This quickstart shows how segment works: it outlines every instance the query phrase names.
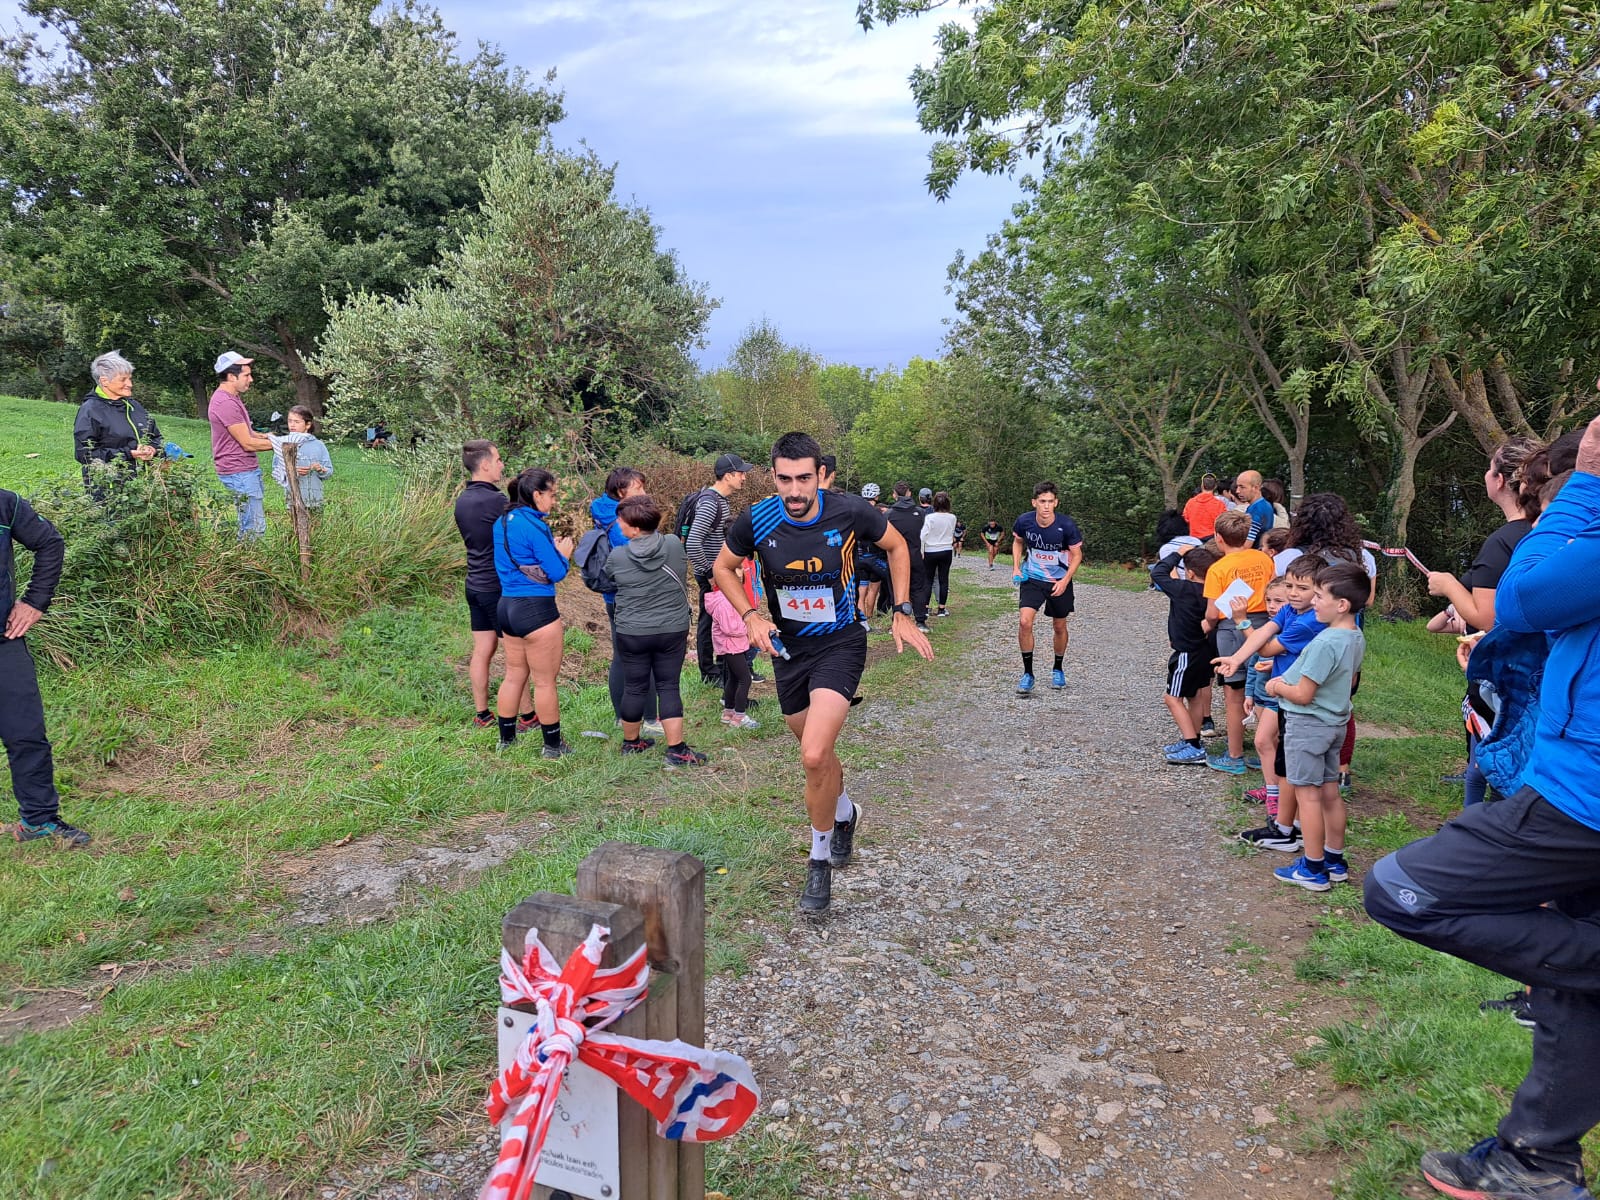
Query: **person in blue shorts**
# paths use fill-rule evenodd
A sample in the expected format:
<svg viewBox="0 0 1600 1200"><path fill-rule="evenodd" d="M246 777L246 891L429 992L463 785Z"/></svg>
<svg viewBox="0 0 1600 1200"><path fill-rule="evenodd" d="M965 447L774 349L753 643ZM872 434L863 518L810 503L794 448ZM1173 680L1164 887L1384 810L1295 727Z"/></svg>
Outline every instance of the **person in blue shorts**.
<svg viewBox="0 0 1600 1200"><path fill-rule="evenodd" d="M1016 689L1018 696L1031 696L1035 682L1033 666L1035 618L1041 609L1052 620L1054 660L1051 681L1053 689L1065 688L1064 657L1068 644L1067 618L1074 610L1073 579L1083 559L1083 537L1071 517L1057 513L1058 493L1054 483L1046 481L1035 485L1031 512L1022 513L1013 525L1013 583L1019 586L1019 619L1018 642L1024 668Z"/></svg>

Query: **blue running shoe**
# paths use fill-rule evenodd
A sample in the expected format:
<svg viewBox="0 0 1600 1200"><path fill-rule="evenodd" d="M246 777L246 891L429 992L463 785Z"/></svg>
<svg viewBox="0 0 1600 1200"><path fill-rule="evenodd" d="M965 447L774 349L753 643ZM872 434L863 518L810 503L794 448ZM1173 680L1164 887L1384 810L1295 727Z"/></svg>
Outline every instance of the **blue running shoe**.
<svg viewBox="0 0 1600 1200"><path fill-rule="evenodd" d="M1172 743L1164 745L1161 749L1164 754L1170 754L1187 747L1188 743L1181 739Z"/></svg>
<svg viewBox="0 0 1600 1200"><path fill-rule="evenodd" d="M1255 755L1245 755L1244 762L1246 769L1254 771L1260 771L1262 766L1261 759Z"/></svg>
<svg viewBox="0 0 1600 1200"><path fill-rule="evenodd" d="M1325 858L1327 875L1330 883L1342 883L1348 881L1348 861L1342 858L1336 860L1331 858Z"/></svg>
<svg viewBox="0 0 1600 1200"><path fill-rule="evenodd" d="M1488 1200L1594 1200L1592 1193L1581 1185L1543 1170L1529 1166L1511 1151L1502 1148L1497 1137L1490 1137L1463 1152L1428 1151L1421 1159L1422 1174L1434 1188L1447 1196Z"/></svg>
<svg viewBox="0 0 1600 1200"><path fill-rule="evenodd" d="M1232 775L1242 775L1246 773L1245 763L1242 757L1233 757L1225 754L1208 756L1207 765L1212 769Z"/></svg>
<svg viewBox="0 0 1600 1200"><path fill-rule="evenodd" d="M1051 677L1051 685L1053 689L1059 690L1064 689L1066 682L1064 670L1060 669L1053 669Z"/></svg>
<svg viewBox="0 0 1600 1200"><path fill-rule="evenodd" d="M1332 889L1327 871L1313 871L1308 868L1304 856L1299 856L1288 866L1277 868L1273 875L1280 881L1298 886L1310 891L1323 892Z"/></svg>
<svg viewBox="0 0 1600 1200"><path fill-rule="evenodd" d="M1165 756L1165 761L1170 764L1177 765L1205 765L1207 761L1207 755L1203 749L1182 743L1178 748L1168 751Z"/></svg>
<svg viewBox="0 0 1600 1200"><path fill-rule="evenodd" d="M1035 682L1034 676L1030 673L1025 673L1021 675L1016 688L1016 694L1021 697L1031 697Z"/></svg>

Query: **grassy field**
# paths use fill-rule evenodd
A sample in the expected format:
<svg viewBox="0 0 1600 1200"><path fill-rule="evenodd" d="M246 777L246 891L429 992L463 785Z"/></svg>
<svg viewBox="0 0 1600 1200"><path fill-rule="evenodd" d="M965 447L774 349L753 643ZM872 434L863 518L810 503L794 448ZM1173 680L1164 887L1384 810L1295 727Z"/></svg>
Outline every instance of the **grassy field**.
<svg viewBox="0 0 1600 1200"><path fill-rule="evenodd" d="M61 476L77 477L79 469L73 455L73 427L77 405L0 396L0 486L27 495L42 482ZM335 470L327 488L331 496L338 489L385 495L395 487L396 477L387 452L370 452L349 441L328 442ZM205 421L164 415L155 418L165 440L174 441L209 469L212 462L209 424ZM268 510L285 507L280 487L266 487ZM271 456L260 456L264 468L270 468ZM256 413L258 428L266 413Z"/></svg>

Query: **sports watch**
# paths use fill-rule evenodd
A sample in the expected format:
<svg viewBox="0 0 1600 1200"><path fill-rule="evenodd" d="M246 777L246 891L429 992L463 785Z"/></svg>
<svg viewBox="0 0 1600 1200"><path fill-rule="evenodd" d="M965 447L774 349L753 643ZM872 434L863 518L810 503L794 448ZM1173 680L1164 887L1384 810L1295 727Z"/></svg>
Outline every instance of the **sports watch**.
<svg viewBox="0 0 1600 1200"><path fill-rule="evenodd" d="M913 607L908 601L893 605L893 611L910 617L914 617L914 612Z"/></svg>

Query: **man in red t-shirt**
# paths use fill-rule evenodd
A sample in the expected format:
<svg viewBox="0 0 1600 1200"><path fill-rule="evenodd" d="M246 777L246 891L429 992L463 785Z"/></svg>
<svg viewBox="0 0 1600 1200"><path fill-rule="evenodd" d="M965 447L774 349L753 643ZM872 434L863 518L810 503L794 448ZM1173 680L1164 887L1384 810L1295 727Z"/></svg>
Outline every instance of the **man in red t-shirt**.
<svg viewBox="0 0 1600 1200"><path fill-rule="evenodd" d="M252 383L251 360L231 350L220 355L213 368L221 380L208 405L214 465L222 485L236 495L240 539L262 536L266 529L261 473L256 453L273 450L271 440L253 430L241 395Z"/></svg>
<svg viewBox="0 0 1600 1200"><path fill-rule="evenodd" d="M1218 480L1214 474L1206 473L1202 478L1199 492L1187 502L1182 511L1182 515L1188 524L1191 535L1204 541L1213 537L1216 517L1229 510L1226 502L1216 495Z"/></svg>

